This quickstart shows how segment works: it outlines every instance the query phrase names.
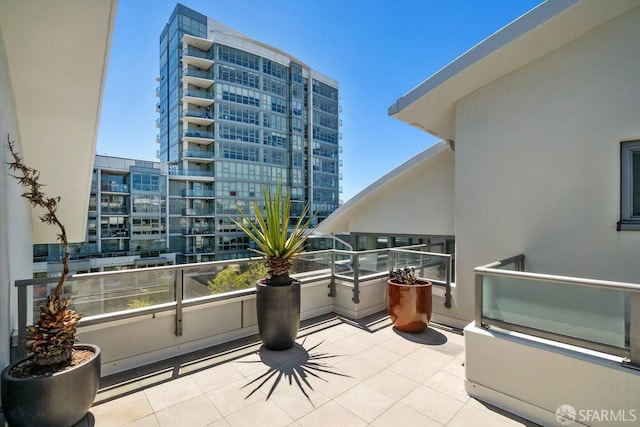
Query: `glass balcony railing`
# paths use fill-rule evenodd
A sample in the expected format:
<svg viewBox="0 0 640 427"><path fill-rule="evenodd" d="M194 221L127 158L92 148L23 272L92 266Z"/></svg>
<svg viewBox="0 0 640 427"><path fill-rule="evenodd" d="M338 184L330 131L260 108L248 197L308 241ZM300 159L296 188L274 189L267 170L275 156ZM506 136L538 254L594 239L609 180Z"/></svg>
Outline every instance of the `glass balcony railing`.
<svg viewBox="0 0 640 427"><path fill-rule="evenodd" d="M128 193L129 191L129 186L126 184L107 183L103 183L100 185L101 191L106 192L111 192Z"/></svg>
<svg viewBox="0 0 640 427"><path fill-rule="evenodd" d="M183 253L186 254L210 254L215 253L215 248L212 246L193 246L191 247L184 247L183 249Z"/></svg>
<svg viewBox="0 0 640 427"><path fill-rule="evenodd" d="M213 115L208 111L197 110L189 109L191 110L187 110L183 111L183 117L193 117L198 118L213 119Z"/></svg>
<svg viewBox="0 0 640 427"><path fill-rule="evenodd" d="M213 216L214 214L214 209L213 205L205 208L186 208L182 209L182 212L181 212L183 216Z"/></svg>
<svg viewBox="0 0 640 427"><path fill-rule="evenodd" d="M255 292L255 278L248 279L245 290L229 292L222 281L216 280L218 274L228 268L244 272L263 262L261 258L253 258L137 269L70 276L65 283L65 293L76 310L85 314L80 325L94 325L166 311L172 311L176 320L176 330L182 330L183 303L191 307L224 299L243 298ZM419 245L402 249L382 249L370 251L345 251L332 249L305 253L295 261L292 272L303 284L326 280L330 282L329 296L336 296L335 284L338 278L353 291L352 302L359 303L359 286L362 281L385 277L389 270L401 266L412 266L418 269L437 286L445 286L446 294L450 296L450 280L442 281L438 278L450 278L451 256L420 251L426 245ZM15 281L18 290L19 354L26 353L26 325L31 324L38 313L37 308L55 286L57 277ZM185 255L212 254L216 248L209 242L183 247ZM438 260L442 262L442 266L435 265Z"/></svg>
<svg viewBox="0 0 640 427"><path fill-rule="evenodd" d="M213 151L197 150L185 150L187 151L183 151L182 156L185 157L189 157L203 159L210 159L214 157L214 155Z"/></svg>
<svg viewBox="0 0 640 427"><path fill-rule="evenodd" d="M129 230L125 229L114 229L112 230L105 229L101 230L101 238L126 238L130 236L130 234Z"/></svg>
<svg viewBox="0 0 640 427"><path fill-rule="evenodd" d="M100 212L103 215L128 215L129 213L129 208L126 206L120 207L112 206L109 206L105 207L101 207Z"/></svg>
<svg viewBox="0 0 640 427"><path fill-rule="evenodd" d="M215 197L215 191L213 190L190 189L189 189L184 189L186 190L182 190L182 196L185 197L194 197L211 198Z"/></svg>
<svg viewBox="0 0 640 427"><path fill-rule="evenodd" d="M210 235L215 234L215 228L211 227L184 227L182 231L183 236L184 235Z"/></svg>
<svg viewBox="0 0 640 427"><path fill-rule="evenodd" d="M476 325L493 326L522 333L633 359L633 354L640 355L640 348L634 349L632 337L637 336L636 326L630 319L640 311L640 285L635 284L524 272L524 254L498 262L476 268ZM636 365L640 360L635 360Z"/></svg>
<svg viewBox="0 0 640 427"><path fill-rule="evenodd" d="M183 49L183 56L190 56L211 60L213 60L212 55L211 53L202 51L196 48L192 47L186 47L188 48Z"/></svg>
<svg viewBox="0 0 640 427"><path fill-rule="evenodd" d="M213 73L209 71L190 69L184 69L183 72L183 76L202 78L210 80L213 80Z"/></svg>
<svg viewBox="0 0 640 427"><path fill-rule="evenodd" d="M213 139L214 137L214 133L210 131L208 131L197 129L187 129L183 131L183 136L186 137L191 137L202 138Z"/></svg>
<svg viewBox="0 0 640 427"><path fill-rule="evenodd" d="M183 91L183 96L188 96L207 99L212 100L213 98L213 94L212 92L198 89L196 89L190 88L192 89L187 89Z"/></svg>
<svg viewBox="0 0 640 427"><path fill-rule="evenodd" d="M172 169L170 170L169 171L169 175L188 176L213 177L213 171L190 170L180 170Z"/></svg>

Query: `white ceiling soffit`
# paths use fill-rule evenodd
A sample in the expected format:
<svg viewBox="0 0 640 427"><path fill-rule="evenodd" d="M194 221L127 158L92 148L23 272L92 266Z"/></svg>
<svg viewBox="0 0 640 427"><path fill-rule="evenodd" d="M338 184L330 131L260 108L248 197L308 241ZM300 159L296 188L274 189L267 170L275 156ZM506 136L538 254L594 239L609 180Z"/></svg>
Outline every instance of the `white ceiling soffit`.
<svg viewBox="0 0 640 427"><path fill-rule="evenodd" d="M530 11L472 48L396 101L388 110L389 115L445 140L455 140L455 105L458 100L480 88L557 49L607 21L616 17L635 7L640 6L640 0L617 0L613 1L591 0L549 0Z"/></svg>
<svg viewBox="0 0 640 427"><path fill-rule="evenodd" d="M60 213L71 241L83 241L86 231L86 209L82 208L88 206L89 193L104 85L117 4L117 0L30 0L24 1L0 0L0 27L4 40L20 135L11 136L20 143L26 164L39 170L49 196L61 195ZM34 211L34 243L52 242L53 227L41 226Z"/></svg>

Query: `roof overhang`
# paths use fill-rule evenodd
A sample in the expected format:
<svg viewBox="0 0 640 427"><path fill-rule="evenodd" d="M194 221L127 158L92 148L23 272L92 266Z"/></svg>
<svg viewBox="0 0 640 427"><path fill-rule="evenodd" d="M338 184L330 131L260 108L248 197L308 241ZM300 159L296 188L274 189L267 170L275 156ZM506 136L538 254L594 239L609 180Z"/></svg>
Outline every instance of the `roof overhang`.
<svg viewBox="0 0 640 427"><path fill-rule="evenodd" d="M60 215L71 241L81 241L85 239L88 203L103 91L106 77L108 56L114 25L117 0L38 0L20 1L0 0L0 28L3 38L19 131L19 135L10 135L18 143L26 164L39 170L48 196L62 196ZM33 212L34 243L53 242L54 230L40 223L37 216L42 212Z"/></svg>
<svg viewBox="0 0 640 427"><path fill-rule="evenodd" d="M588 0L549 0L514 21L462 55L396 101L388 110L389 115L445 140L455 140L455 105L458 100L486 85L534 61L568 43L600 25L640 5L640 0L618 0L614 1Z"/></svg>

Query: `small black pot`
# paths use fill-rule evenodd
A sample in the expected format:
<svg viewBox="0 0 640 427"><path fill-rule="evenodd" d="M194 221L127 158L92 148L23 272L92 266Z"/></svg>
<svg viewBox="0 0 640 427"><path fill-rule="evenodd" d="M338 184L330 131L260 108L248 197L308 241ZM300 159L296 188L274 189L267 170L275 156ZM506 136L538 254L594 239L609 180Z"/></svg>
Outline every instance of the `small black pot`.
<svg viewBox="0 0 640 427"><path fill-rule="evenodd" d="M256 300L258 328L264 347L270 350L284 350L292 347L296 339L300 321L300 282L294 279L289 286L267 286L264 279L256 282Z"/></svg>
<svg viewBox="0 0 640 427"><path fill-rule="evenodd" d="M29 378L14 378L9 375L10 368L27 359L21 360L5 368L1 375L1 389L3 414L8 424L12 427L68 427L74 425L86 415L94 400L100 383L100 350L98 346L86 344L74 345L74 349L89 350L94 351L94 356L85 363L48 376Z"/></svg>

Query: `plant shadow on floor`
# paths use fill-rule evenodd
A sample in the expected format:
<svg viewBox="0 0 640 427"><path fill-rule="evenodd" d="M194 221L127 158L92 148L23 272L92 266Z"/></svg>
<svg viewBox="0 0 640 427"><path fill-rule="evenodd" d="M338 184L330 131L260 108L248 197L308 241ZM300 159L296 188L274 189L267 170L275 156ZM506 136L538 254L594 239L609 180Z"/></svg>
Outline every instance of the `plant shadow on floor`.
<svg viewBox="0 0 640 427"><path fill-rule="evenodd" d="M325 361L340 355L332 355L319 349L323 342L318 343L307 350L304 346L306 339L301 344L295 343L293 347L287 350L279 351L272 351L262 347L259 351L260 361L240 363L261 363L268 367L267 371L248 383L242 388L253 388L245 398L246 399L272 381L266 399L267 401L283 380L287 381L290 386L295 382L308 401L312 402L308 391L313 391L313 387L309 381L310 377L327 382L326 377L332 375L346 377L350 377L332 368Z"/></svg>

